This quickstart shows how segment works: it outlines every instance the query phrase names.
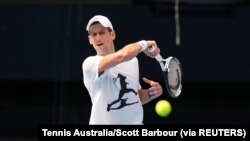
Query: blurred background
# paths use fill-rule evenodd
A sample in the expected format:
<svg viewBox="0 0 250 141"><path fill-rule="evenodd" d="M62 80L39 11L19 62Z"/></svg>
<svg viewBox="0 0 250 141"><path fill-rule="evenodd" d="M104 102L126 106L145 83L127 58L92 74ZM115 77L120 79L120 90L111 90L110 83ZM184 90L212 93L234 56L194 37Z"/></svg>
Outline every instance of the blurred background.
<svg viewBox="0 0 250 141"><path fill-rule="evenodd" d="M201 125L205 124L214 125L222 124L227 125L250 125L250 54L250 6L248 0L120 0L64 1L13 1L9 1L0 3L0 135L0 139L15 140L19 139L28 140L34 140L37 133L37 126L44 124L88 124L91 107L90 98L83 84L82 63L85 58L91 55L95 55L95 51L89 44L85 28L88 21L92 16L99 14L109 17L112 22L117 35L115 43L118 50L128 43L134 42L144 39L152 39L156 40L164 57L175 56L180 59L183 69L184 81L182 95L177 99L171 98L164 88L164 95L144 106L144 125L166 125L170 124L183 125ZM163 80L160 68L156 60L148 58L143 54L139 54L140 74L163 84ZM154 108L156 102L161 99L166 99L171 102L173 109L172 113L166 118L161 118L156 115ZM176 44L176 27L180 28L180 44ZM177 12L179 14L178 23L176 17ZM142 82L142 87L149 87Z"/></svg>

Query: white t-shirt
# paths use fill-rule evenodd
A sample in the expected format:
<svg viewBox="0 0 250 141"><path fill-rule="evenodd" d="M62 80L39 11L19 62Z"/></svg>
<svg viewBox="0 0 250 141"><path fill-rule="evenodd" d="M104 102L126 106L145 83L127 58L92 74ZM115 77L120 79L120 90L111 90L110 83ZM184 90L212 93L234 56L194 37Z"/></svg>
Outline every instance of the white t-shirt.
<svg viewBox="0 0 250 141"><path fill-rule="evenodd" d="M138 91L141 87L139 81L139 69L138 62L137 58L135 58L117 65L104 71L104 73L100 76L98 76L98 65L102 56L92 56L85 59L82 66L83 70L83 78L84 84L88 91L90 95L92 103L92 107L90 119L89 124L142 124L143 120L143 109L142 104L140 100Z"/></svg>

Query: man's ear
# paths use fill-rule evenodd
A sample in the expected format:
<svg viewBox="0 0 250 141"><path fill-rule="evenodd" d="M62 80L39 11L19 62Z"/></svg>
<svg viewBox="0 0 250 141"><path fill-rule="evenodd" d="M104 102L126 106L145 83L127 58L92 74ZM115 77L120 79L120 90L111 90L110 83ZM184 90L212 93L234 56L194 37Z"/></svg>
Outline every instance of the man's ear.
<svg viewBox="0 0 250 141"><path fill-rule="evenodd" d="M92 46L93 44L93 42L91 37L89 35L88 38L89 42Z"/></svg>
<svg viewBox="0 0 250 141"><path fill-rule="evenodd" d="M111 32L111 36L113 40L116 38L116 34L114 30L112 31Z"/></svg>

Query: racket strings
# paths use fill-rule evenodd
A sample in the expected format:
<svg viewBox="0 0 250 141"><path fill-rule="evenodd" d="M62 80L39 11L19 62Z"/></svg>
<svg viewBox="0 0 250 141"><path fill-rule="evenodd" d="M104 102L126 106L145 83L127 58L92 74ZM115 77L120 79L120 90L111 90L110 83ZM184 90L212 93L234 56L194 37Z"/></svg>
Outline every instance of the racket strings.
<svg viewBox="0 0 250 141"><path fill-rule="evenodd" d="M175 81L174 86L173 83L170 83L170 88L174 90L177 90L179 88L180 84L180 77L179 70L178 69L174 70L176 71L175 75L176 73L176 77L175 80L172 81Z"/></svg>
<svg viewBox="0 0 250 141"><path fill-rule="evenodd" d="M182 83L181 85L182 79L181 81L182 75L180 65L176 60L172 59L169 63L168 68L169 69L168 76L168 82L170 89L173 95L174 94L176 96L178 96L180 94L182 87Z"/></svg>

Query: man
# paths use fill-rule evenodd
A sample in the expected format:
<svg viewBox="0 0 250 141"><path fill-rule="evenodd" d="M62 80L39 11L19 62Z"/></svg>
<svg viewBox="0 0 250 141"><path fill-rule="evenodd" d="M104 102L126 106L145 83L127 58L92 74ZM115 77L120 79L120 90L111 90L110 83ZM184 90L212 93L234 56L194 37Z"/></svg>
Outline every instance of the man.
<svg viewBox="0 0 250 141"><path fill-rule="evenodd" d="M89 43L93 46L96 51L96 56L91 56L85 59L82 66L84 84L88 91L91 98L92 106L91 114L89 124L143 124L143 107L142 105L158 97L162 94L162 88L160 84L144 77L143 80L151 86L149 89L141 89L141 86L139 82L139 68L138 61L136 57L142 51L148 56L152 58L161 52L157 46L156 42L151 40L146 41L144 40L126 45L121 49L115 52L114 40L116 35L111 22L107 17L101 15L97 15L89 20L86 29L88 32ZM154 45L155 50L149 52L147 48Z"/></svg>

